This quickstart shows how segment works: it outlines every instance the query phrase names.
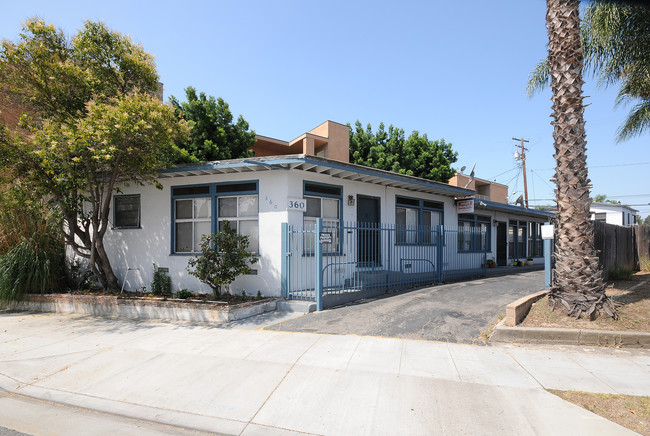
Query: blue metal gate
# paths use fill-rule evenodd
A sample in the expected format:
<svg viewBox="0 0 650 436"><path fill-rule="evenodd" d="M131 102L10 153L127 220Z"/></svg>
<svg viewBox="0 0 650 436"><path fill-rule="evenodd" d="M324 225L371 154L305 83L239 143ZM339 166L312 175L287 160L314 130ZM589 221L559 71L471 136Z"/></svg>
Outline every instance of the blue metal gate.
<svg viewBox="0 0 650 436"><path fill-rule="evenodd" d="M461 251L463 241L479 235L480 229L452 229L443 227L405 226L378 224L329 222L319 219L313 227L282 225L282 294L285 299L315 301L319 310L351 301L378 295L391 291L438 283L445 280L485 275L485 252L465 252Z"/></svg>

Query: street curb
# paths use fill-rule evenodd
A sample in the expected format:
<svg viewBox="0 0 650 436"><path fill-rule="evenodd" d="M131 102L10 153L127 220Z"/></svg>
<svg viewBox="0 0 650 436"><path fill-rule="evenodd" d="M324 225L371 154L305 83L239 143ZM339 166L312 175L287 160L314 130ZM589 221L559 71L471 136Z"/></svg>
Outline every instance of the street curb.
<svg viewBox="0 0 650 436"><path fill-rule="evenodd" d="M506 317L497 324L489 338L489 342L495 342L562 345L602 346L626 348L650 348L650 333L634 331L617 331L582 329L530 327L516 327L523 320L528 313L533 303L546 295L548 291L541 291L521 298L506 306Z"/></svg>
<svg viewBox="0 0 650 436"><path fill-rule="evenodd" d="M110 415L120 418L133 419L187 430L212 433L216 427L230 434L240 434L246 426L247 422L231 419L205 415L184 411L141 404L94 396L33 385L0 374L0 393L5 392L21 396L32 400L48 402L62 406L82 409L86 411Z"/></svg>
<svg viewBox="0 0 650 436"><path fill-rule="evenodd" d="M496 325L489 338L489 342L497 342L558 345L603 346L622 348L650 348L650 333L631 331L616 331L577 329L555 328L517 327L506 327L503 320Z"/></svg>

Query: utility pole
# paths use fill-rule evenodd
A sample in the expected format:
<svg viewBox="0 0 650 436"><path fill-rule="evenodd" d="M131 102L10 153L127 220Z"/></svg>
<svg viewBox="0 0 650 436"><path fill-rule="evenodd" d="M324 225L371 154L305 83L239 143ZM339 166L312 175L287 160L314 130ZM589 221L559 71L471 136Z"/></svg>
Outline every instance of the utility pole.
<svg viewBox="0 0 650 436"><path fill-rule="evenodd" d="M520 141L521 154L521 158L523 169L524 194L525 200L525 208L529 208L528 199L527 187L526 170L526 166L525 151L529 151L524 147L524 143L530 142L522 138L515 138L511 138L516 141Z"/></svg>

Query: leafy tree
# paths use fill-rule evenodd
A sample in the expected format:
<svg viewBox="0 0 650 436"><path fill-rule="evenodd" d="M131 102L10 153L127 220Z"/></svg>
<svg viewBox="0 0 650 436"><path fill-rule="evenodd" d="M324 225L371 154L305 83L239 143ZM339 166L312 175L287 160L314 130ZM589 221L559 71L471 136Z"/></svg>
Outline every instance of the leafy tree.
<svg viewBox="0 0 650 436"><path fill-rule="evenodd" d="M201 243L202 256L189 259L187 268L188 273L211 287L215 299L221 295L221 287L231 283L240 275L251 273L250 265L254 264L259 260L247 250L249 242L248 236L238 234L235 229L231 228L229 222L225 221L223 231L210 235L203 235Z"/></svg>
<svg viewBox="0 0 650 436"><path fill-rule="evenodd" d="M607 199L607 196L603 194L599 194L595 196L594 195L593 201L597 203L619 204L620 204L620 201L613 200L609 199Z"/></svg>
<svg viewBox="0 0 650 436"><path fill-rule="evenodd" d="M182 153L177 163L187 163L242 158L251 156L250 148L255 144L255 133L249 129L249 123L240 114L235 124L228 104L221 98L208 97L202 92L197 96L196 90L192 86L185 89L187 101L181 103L173 96L169 99L172 105L182 116L186 120L192 123L193 127L189 140L176 142Z"/></svg>
<svg viewBox="0 0 650 436"><path fill-rule="evenodd" d="M602 311L613 317L617 317L613 304L605 294L605 288L594 244L593 224L590 219L589 179L586 164L586 140L582 91L583 54L580 38L579 0L547 0L546 26L548 30L549 48L548 62L552 93L552 119L556 166L555 178L557 204L554 259L555 265L549 300L555 306L559 304L570 315L578 317L584 314L592 319Z"/></svg>
<svg viewBox="0 0 650 436"><path fill-rule="evenodd" d="M158 78L152 56L125 36L108 28L104 23L87 21L79 32L70 40L52 25L35 18L27 21L17 42L3 40L0 52L0 93L6 112L20 115L18 123L10 116L3 116L0 131L0 154L4 159L0 162L6 175L23 181L29 189L48 201L61 214L65 241L78 255L88 259L90 268L104 288L115 289L119 287L104 246L103 238L108 228L112 194L123 184L131 182L139 184L152 183L161 169L171 164L176 153L174 142L188 133L187 123L179 120L173 109L153 97L158 88Z"/></svg>
<svg viewBox="0 0 650 436"><path fill-rule="evenodd" d="M610 0L601 0L590 3L585 10L581 31L581 38L585 56L585 70L598 78L599 84L606 86L620 84L616 105L633 103L633 107L618 132L618 140L622 141L641 134L650 128L650 8L641 2L636 3ZM547 86L549 81L549 68L548 59L539 63L531 74L528 85L528 93L531 95Z"/></svg>
<svg viewBox="0 0 650 436"><path fill-rule="evenodd" d="M457 152L453 151L450 143L446 143L444 139L430 141L426 134L420 136L419 132L414 131L407 138L403 130L390 125L387 131L381 122L376 134L369 123L365 130L361 123L357 120L354 127L350 129L350 162L371 167L446 183L455 174L455 170L450 166L457 161Z"/></svg>

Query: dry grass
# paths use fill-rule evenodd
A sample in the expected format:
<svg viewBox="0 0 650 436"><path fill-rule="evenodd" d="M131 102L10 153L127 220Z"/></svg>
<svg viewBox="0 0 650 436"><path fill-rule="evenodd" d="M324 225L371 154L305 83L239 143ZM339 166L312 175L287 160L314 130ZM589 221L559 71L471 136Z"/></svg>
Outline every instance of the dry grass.
<svg viewBox="0 0 650 436"><path fill-rule="evenodd" d="M631 430L641 434L650 436L650 397L641 397L625 395L605 394L596 394L577 391L566 391L548 390L552 393L567 401L571 402L581 407Z"/></svg>
<svg viewBox="0 0 650 436"><path fill-rule="evenodd" d="M523 327L545 327L624 331L635 331L650 332L650 272L638 272L629 280L612 282L608 286L606 294L614 299L618 306L617 310L620 320L614 320L606 316L601 316L593 321L586 319L576 319L568 316L560 310L552 311L548 303L548 298L544 298L535 303L521 325Z"/></svg>

